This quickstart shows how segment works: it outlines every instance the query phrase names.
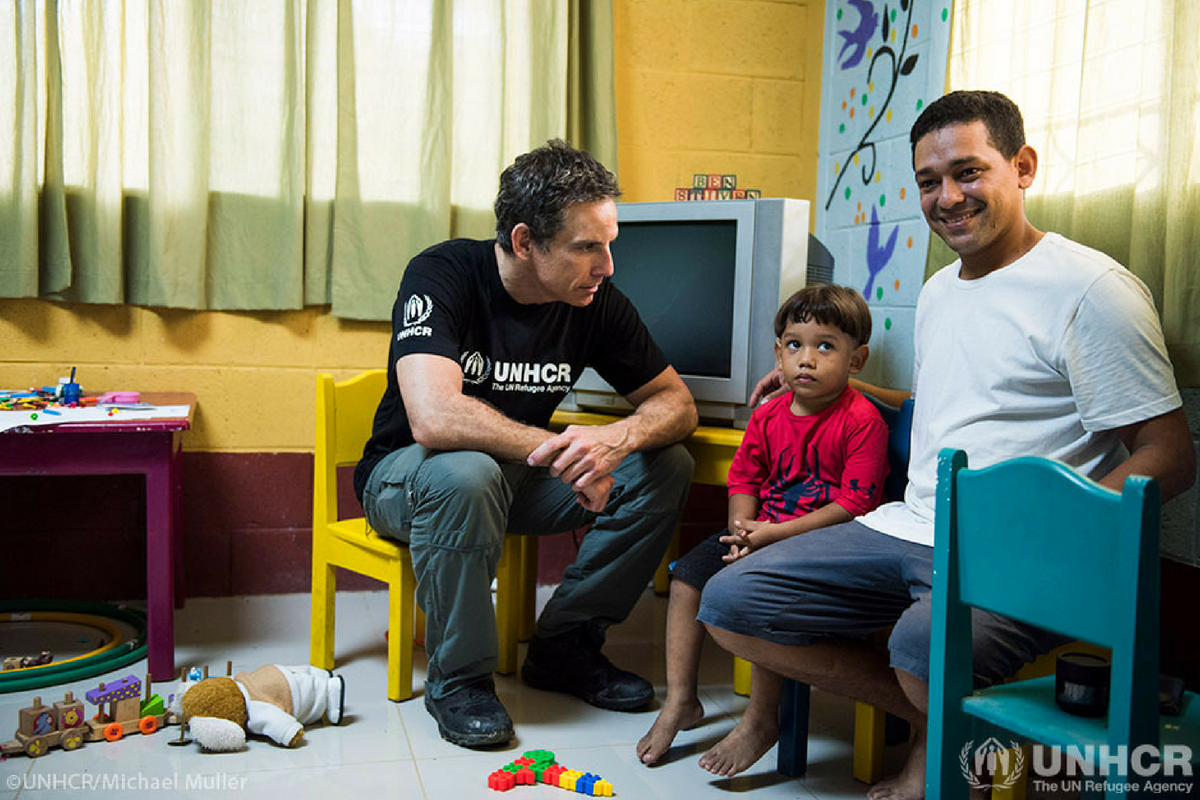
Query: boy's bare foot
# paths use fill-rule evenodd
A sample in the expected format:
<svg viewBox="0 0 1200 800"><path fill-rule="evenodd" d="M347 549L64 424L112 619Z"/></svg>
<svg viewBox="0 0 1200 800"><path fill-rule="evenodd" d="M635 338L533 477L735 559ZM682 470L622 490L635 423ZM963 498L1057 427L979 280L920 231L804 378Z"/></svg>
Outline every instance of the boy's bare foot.
<svg viewBox="0 0 1200 800"><path fill-rule="evenodd" d="M925 793L925 774L926 756L925 737L923 732L918 732L914 737L907 761L899 774L882 780L871 786L867 793L868 800L923 800Z"/></svg>
<svg viewBox="0 0 1200 800"><path fill-rule="evenodd" d="M754 721L743 716L731 732L700 757L699 764L702 768L714 774L724 776L733 776L747 769L760 759L778 740L779 733L777 721L771 720Z"/></svg>
<svg viewBox="0 0 1200 800"><path fill-rule="evenodd" d="M681 704L665 704L649 731L637 743L636 752L640 761L646 764L654 764L666 753L678 732L696 725L704 719L703 705L694 698L688 702Z"/></svg>

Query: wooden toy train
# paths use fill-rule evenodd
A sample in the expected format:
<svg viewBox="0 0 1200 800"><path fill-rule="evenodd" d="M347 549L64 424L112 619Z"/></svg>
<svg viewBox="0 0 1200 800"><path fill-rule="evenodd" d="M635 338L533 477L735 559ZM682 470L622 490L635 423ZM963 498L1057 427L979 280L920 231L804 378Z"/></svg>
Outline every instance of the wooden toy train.
<svg viewBox="0 0 1200 800"><path fill-rule="evenodd" d="M85 718L83 703L75 699L72 692L66 692L63 700L51 706L43 705L40 697L34 697L32 706L19 710L19 726L14 739L0 745L0 752L3 756L22 754L35 757L43 755L56 746L66 750L74 750L89 742L102 740L115 741L131 733L151 734L164 725L178 723L176 716L167 710L163 697L150 693L150 681L147 675L145 699L141 697L142 683L136 676L131 675L114 682L104 683L84 694L87 701L97 707L99 713L89 720Z"/></svg>

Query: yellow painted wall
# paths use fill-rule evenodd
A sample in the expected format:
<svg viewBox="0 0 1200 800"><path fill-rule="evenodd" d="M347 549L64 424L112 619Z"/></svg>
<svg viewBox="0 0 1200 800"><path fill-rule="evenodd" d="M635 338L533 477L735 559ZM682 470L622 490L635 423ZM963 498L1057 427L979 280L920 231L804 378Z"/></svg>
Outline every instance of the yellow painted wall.
<svg viewBox="0 0 1200 800"><path fill-rule="evenodd" d="M692 172L737 173L740 187L761 189L764 196L812 197L815 191L823 3L746 0L614 0L620 179L628 201L670 200L676 186L690 186ZM194 428L183 439L188 450L286 452L312 449L314 373L328 370L341 377L384 365L389 325L337 320L321 309L271 313L200 312L56 303L37 300L0 300L0 389L52 384L76 365L84 391L111 389L188 390L200 397Z"/></svg>
<svg viewBox="0 0 1200 800"><path fill-rule="evenodd" d="M386 358L389 324L340 321L321 309L266 313L197 312L124 306L67 304L33 300L0 300L0 388L19 388L52 384L78 366L77 380L86 392L111 389L192 391L199 396L194 428L184 435L184 449L218 451L312 451L313 441L314 374L324 370L345 378L367 368L381 367Z"/></svg>
<svg viewBox="0 0 1200 800"><path fill-rule="evenodd" d="M759 188L764 196L810 198L815 196L824 0L614 0L615 56L620 180L628 201L672 200L674 187L691 186L693 173L736 173L739 188Z"/></svg>

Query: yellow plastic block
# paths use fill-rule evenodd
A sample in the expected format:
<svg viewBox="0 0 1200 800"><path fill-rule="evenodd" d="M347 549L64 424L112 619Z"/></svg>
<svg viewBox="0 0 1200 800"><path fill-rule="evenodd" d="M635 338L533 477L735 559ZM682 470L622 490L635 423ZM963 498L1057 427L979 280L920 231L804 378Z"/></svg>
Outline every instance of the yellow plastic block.
<svg viewBox="0 0 1200 800"><path fill-rule="evenodd" d="M613 787L611 783L604 779L599 779L593 786L593 796L601 796L610 797L614 795Z"/></svg>
<svg viewBox="0 0 1200 800"><path fill-rule="evenodd" d="M559 786L570 791L575 791L576 784L579 777L581 777L582 773L574 770L567 770L559 775Z"/></svg>

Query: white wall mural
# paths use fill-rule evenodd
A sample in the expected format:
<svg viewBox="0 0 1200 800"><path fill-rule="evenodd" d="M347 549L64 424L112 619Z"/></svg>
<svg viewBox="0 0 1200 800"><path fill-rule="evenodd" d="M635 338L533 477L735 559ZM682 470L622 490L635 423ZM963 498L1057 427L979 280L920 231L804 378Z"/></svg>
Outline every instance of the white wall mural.
<svg viewBox="0 0 1200 800"><path fill-rule="evenodd" d="M949 39L951 0L829 0L826 6L819 155L816 234L835 256L834 281L861 290L871 307L873 324L871 356L863 378L887 386L907 388L911 385L913 323L916 300L923 281L929 235L920 210L912 173L908 130L927 103L943 94Z"/></svg>

